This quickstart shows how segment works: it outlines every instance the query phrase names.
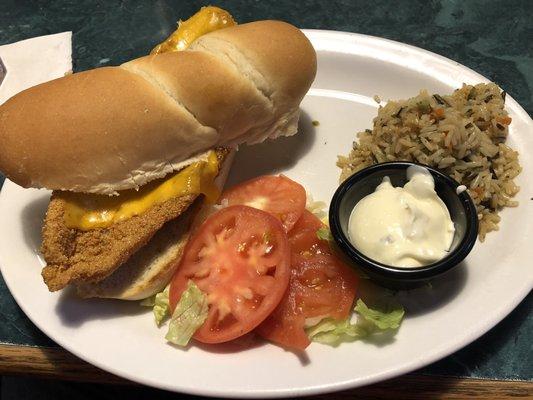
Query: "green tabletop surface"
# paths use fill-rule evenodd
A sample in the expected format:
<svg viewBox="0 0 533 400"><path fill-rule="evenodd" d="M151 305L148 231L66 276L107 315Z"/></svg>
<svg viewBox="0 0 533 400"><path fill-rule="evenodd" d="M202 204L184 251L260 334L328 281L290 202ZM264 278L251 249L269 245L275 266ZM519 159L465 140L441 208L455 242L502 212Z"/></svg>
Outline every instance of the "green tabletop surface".
<svg viewBox="0 0 533 400"><path fill-rule="evenodd" d="M239 23L262 19L278 19L287 21L301 28L325 29L355 32L382 37L414 45L447 57L469 67L494 81L515 98L529 114L533 116L533 0L472 1L427 0L409 1L367 0L237 1L218 1L211 3L229 10ZM144 55L174 29L178 20L187 18L208 2L159 0L155 1L100 1L82 0L34 1L2 0L0 16L0 45L38 36L66 31L73 31L73 58L75 71L116 64ZM512 380L533 380L532 342L533 338L532 295L530 294L507 318L478 340L452 355L419 371L424 374ZM40 346L57 346L26 318L9 293L3 280L0 277L0 343ZM4 180L0 175L0 186Z"/></svg>

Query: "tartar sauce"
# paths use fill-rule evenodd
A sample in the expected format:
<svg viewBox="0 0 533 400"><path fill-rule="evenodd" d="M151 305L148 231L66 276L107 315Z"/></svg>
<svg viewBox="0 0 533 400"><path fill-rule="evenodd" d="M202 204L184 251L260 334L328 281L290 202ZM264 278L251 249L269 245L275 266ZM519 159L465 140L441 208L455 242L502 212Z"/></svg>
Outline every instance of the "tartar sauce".
<svg viewBox="0 0 533 400"><path fill-rule="evenodd" d="M393 187L388 177L384 178L382 183L376 188L375 192L365 197L358 202L352 211L349 221L349 237L354 246L365 255L375 260L388 265L400 267L417 267L430 264L446 256L453 240L455 229L448 210L444 203L435 192L433 178L427 169L421 167L413 166L408 168L407 173L408 183L403 187Z"/></svg>
<svg viewBox="0 0 533 400"><path fill-rule="evenodd" d="M468 189L467 188L465 185L459 185L456 189L456 194L459 195Z"/></svg>

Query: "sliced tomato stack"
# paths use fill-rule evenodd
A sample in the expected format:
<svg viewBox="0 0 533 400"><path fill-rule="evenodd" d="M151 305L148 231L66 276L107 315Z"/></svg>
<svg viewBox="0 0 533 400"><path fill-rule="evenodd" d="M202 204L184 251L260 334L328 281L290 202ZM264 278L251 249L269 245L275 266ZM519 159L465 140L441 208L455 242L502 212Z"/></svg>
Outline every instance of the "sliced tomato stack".
<svg viewBox="0 0 533 400"><path fill-rule="evenodd" d="M328 243L318 238L316 231L324 226L316 216L305 210L302 216L289 234L289 241L291 248L291 277L288 290L281 302L273 313L258 327L257 332L263 337L285 347L303 350L310 344L305 328L306 321L324 318L344 319L349 315L355 296L357 281L355 273L335 257Z"/></svg>
<svg viewBox="0 0 533 400"><path fill-rule="evenodd" d="M307 321L325 318L343 319L348 316L355 297L357 278L354 272L335 257L328 243L318 238L317 231L325 226L318 218L305 209L306 198L305 189L297 183L283 176L264 176L241 184L223 193L221 203L230 205L210 217L198 230L188 244L170 288L170 305L174 309L189 280L193 280L202 291L207 294L209 309L207 320L195 334L195 339L207 343L217 343L229 341L254 330L262 337L287 348L303 350L311 343L304 330Z"/></svg>

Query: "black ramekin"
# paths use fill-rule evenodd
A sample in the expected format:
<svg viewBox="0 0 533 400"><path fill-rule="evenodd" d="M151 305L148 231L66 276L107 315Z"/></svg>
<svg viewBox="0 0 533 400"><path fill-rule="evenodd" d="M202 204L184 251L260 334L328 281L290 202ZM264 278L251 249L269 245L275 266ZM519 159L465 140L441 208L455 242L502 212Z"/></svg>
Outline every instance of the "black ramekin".
<svg viewBox="0 0 533 400"><path fill-rule="evenodd" d="M448 271L459 264L470 252L477 240L478 228L478 220L475 205L466 190L457 195L457 189L459 185L455 180L428 166L409 162L387 162L368 167L354 174L341 184L336 191L331 202L329 212L329 223L334 240L342 252L372 279L385 286L397 288L405 288L417 286ZM403 186L407 181L406 171L408 166L418 165L428 169L435 181L435 191L448 208L452 220L455 226L454 238L448 255L438 261L428 265L412 268L403 268L387 265L374 260L363 254L350 242L348 234L348 223L351 212L355 205L364 197L374 192L385 176L389 177L393 186Z"/></svg>

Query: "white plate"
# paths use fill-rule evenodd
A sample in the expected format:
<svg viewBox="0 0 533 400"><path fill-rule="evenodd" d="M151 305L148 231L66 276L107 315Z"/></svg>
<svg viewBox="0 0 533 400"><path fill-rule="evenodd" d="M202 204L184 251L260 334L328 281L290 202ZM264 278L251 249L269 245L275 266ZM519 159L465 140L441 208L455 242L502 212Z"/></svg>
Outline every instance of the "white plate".
<svg viewBox="0 0 533 400"><path fill-rule="evenodd" d="M241 351L219 348L207 349L194 346L184 351L165 344L164 331L155 327L150 313L133 303L100 300L82 301L65 293L49 293L40 276L41 262L38 256L41 222L49 194L43 191L24 190L6 180L0 198L0 261L3 276L11 292L22 309L39 328L59 344L84 360L124 378L160 388L203 395L234 397L273 397L307 395L361 386L409 372L446 356L478 338L508 314L526 295L533 285L532 255L533 187L533 160L529 155L533 150L533 122L520 106L508 96L507 107L513 120L509 143L520 152L523 171L518 180L522 188L518 197L520 207L503 211L500 231L489 235L485 243L477 245L462 268L435 283L433 289L421 289L400 294L409 312L397 336L388 344L356 342L336 348L313 344L308 348L308 359L299 359L293 354L268 344ZM349 151L355 132L370 127L377 108L371 96L378 93L383 99L415 96L420 88L446 94L463 83L486 82L485 78L455 62L416 48L386 40L354 34L311 30L306 32L317 50L319 62L318 75L312 89L303 102L302 132L297 136L241 150L232 171L230 183L261 174L282 172L306 186L316 199L329 200L337 185L339 171L335 165L336 156ZM311 120L318 120L321 124L314 129Z"/></svg>

